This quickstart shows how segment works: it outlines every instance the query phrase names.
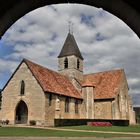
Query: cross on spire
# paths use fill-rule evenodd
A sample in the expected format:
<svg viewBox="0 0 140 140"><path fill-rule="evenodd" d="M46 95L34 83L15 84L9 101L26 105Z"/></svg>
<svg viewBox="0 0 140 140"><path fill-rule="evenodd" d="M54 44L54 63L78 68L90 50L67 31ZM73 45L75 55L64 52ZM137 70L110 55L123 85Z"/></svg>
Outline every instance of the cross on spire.
<svg viewBox="0 0 140 140"><path fill-rule="evenodd" d="M70 21L68 21L69 33L73 34L73 23Z"/></svg>

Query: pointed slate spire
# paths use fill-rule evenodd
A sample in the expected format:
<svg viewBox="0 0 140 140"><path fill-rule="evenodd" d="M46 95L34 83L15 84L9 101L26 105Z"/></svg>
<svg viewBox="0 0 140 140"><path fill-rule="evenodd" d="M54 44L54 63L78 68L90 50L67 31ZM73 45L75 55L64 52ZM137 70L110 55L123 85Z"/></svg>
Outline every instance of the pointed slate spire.
<svg viewBox="0 0 140 140"><path fill-rule="evenodd" d="M71 33L68 33L67 37L64 44L62 49L58 57L59 58L66 56L74 55L78 57L83 60L83 58L77 44L74 37Z"/></svg>

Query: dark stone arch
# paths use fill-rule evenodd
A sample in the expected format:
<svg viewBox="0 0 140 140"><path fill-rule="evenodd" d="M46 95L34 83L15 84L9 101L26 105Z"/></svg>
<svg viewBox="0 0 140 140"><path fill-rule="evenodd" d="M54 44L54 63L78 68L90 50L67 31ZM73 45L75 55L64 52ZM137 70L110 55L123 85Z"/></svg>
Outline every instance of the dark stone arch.
<svg viewBox="0 0 140 140"><path fill-rule="evenodd" d="M19 101L16 107L15 112L15 124L27 124L28 120L28 108L26 104L22 99L21 101Z"/></svg>
<svg viewBox="0 0 140 140"><path fill-rule="evenodd" d="M68 3L86 4L84 5L94 6L98 8L102 8L107 11L115 15L119 18L123 20L140 38L140 27L139 29L140 21L140 11L138 2L135 0L93 0L51 0L12 0L4 1L6 0L1 0L0 3L0 36L1 38L6 31L13 23L26 14L31 11L38 8L43 6L53 4Z"/></svg>

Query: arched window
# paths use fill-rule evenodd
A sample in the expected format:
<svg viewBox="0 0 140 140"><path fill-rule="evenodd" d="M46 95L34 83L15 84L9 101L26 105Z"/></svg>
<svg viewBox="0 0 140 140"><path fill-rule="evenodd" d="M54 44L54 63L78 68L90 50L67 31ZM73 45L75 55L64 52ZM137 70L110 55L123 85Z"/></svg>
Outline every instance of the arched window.
<svg viewBox="0 0 140 140"><path fill-rule="evenodd" d="M49 94L49 106L51 106L52 102L52 94Z"/></svg>
<svg viewBox="0 0 140 140"><path fill-rule="evenodd" d="M127 101L127 96L125 94L125 100L126 112L128 112L128 101L127 103L128 99Z"/></svg>
<svg viewBox="0 0 140 140"><path fill-rule="evenodd" d="M55 110L59 111L60 109L60 99L57 95L56 103L56 107Z"/></svg>
<svg viewBox="0 0 140 140"><path fill-rule="evenodd" d="M65 58L64 63L64 68L68 68L68 58Z"/></svg>
<svg viewBox="0 0 140 140"><path fill-rule="evenodd" d="M118 109L120 113L120 108L121 110L120 105L120 95L118 93L118 100L117 98L118 105Z"/></svg>
<svg viewBox="0 0 140 140"><path fill-rule="evenodd" d="M77 115L79 111L78 108L78 100L76 98L75 103L75 112Z"/></svg>
<svg viewBox="0 0 140 140"><path fill-rule="evenodd" d="M81 68L80 67L80 62L78 58L77 60L77 69Z"/></svg>
<svg viewBox="0 0 140 140"><path fill-rule="evenodd" d="M21 84L20 95L24 95L25 93L25 83L22 79Z"/></svg>
<svg viewBox="0 0 140 140"><path fill-rule="evenodd" d="M65 112L69 112L69 98L66 98L65 101Z"/></svg>

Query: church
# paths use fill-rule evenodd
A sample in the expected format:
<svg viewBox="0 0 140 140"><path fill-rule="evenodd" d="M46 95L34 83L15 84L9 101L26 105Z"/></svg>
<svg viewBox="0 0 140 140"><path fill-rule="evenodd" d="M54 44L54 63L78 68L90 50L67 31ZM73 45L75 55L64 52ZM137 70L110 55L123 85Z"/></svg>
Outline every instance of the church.
<svg viewBox="0 0 140 140"><path fill-rule="evenodd" d="M55 126L55 119L76 119L80 120L87 119L94 119L125 120L129 120L130 125L135 122L135 116L133 111L131 99L128 94L128 85L125 73L123 69L121 69L106 71L96 73L86 74L83 73L83 67L84 59L79 49L73 34L69 32L62 48L58 57L58 71L54 71L29 60L23 59L2 90L2 100L0 114L0 120L7 120L8 118L10 124L29 124L33 119L37 125L48 126Z"/></svg>

